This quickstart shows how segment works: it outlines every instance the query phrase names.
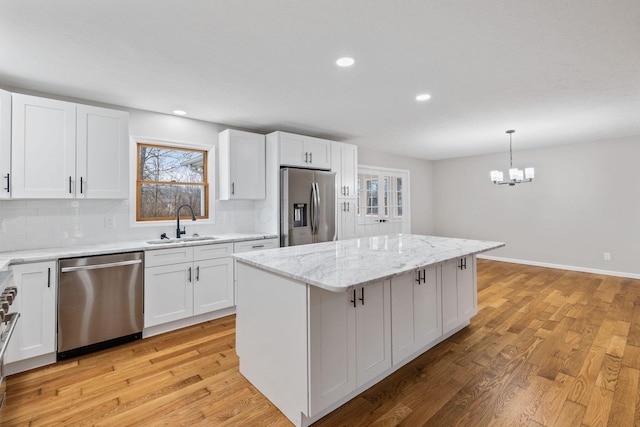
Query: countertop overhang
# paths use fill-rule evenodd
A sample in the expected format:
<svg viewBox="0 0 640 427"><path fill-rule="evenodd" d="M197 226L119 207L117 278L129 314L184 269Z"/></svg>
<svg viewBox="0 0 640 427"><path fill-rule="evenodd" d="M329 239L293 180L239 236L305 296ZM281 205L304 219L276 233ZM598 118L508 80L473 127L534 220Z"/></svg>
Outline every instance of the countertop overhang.
<svg viewBox="0 0 640 427"><path fill-rule="evenodd" d="M334 292L345 292L357 286L397 276L418 268L437 264L457 258L476 254L505 246L502 242L485 241L422 235L402 234L395 234L272 249L233 255L236 260L277 274Z"/></svg>

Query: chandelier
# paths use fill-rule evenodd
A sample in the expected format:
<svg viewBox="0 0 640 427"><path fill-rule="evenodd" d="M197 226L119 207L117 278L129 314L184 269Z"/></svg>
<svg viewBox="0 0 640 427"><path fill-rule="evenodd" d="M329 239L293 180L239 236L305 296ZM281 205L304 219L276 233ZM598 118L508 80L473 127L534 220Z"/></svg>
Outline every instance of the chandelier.
<svg viewBox="0 0 640 427"><path fill-rule="evenodd" d="M510 150L510 159L509 180L505 181L503 171L494 170L490 172L491 181L495 184L502 185L507 184L511 186L525 182L532 182L534 177L534 168L530 167L523 170L513 167L512 160L512 135L516 130L507 130L506 133L509 134Z"/></svg>

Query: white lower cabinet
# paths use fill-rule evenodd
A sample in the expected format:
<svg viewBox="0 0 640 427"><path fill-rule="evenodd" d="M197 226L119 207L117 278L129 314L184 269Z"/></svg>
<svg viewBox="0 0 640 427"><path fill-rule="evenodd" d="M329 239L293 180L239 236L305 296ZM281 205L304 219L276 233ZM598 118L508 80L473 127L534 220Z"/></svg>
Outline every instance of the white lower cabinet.
<svg viewBox="0 0 640 427"><path fill-rule="evenodd" d="M231 256L232 244L214 244L154 250L145 252L145 305L144 324L146 328L229 307L234 306L233 267Z"/></svg>
<svg viewBox="0 0 640 427"><path fill-rule="evenodd" d="M195 315L201 314L233 306L234 302L233 273L233 260L227 256L226 258L202 260L194 262L194 289L193 293L194 301L194 306L193 311Z"/></svg>
<svg viewBox="0 0 640 427"><path fill-rule="evenodd" d="M441 265L442 309L443 334L446 334L466 322L470 318L477 313L477 299L476 268L475 256L467 256L446 262Z"/></svg>
<svg viewBox="0 0 640 427"><path fill-rule="evenodd" d="M367 285L346 293L338 293L327 291L311 286L309 300L309 395L309 416L313 416L364 384L381 374L391 367L391 353L390 282L387 280Z"/></svg>
<svg viewBox="0 0 640 427"><path fill-rule="evenodd" d="M189 262L149 268L145 268L145 290L144 297L145 303L144 326L147 327L185 318L193 314L193 287L189 277L192 273L193 263Z"/></svg>
<svg viewBox="0 0 640 427"><path fill-rule="evenodd" d="M55 261L13 265L9 268L13 271L14 279L14 285L18 290L16 298L11 306L11 311L21 313L17 323L5 357L5 363L11 363L56 352L56 303L57 281L57 265Z"/></svg>
<svg viewBox="0 0 640 427"><path fill-rule="evenodd" d="M437 278L437 267L433 266L420 269L392 279L391 288L392 332L392 356L393 364L396 365L424 348L431 342L442 336L442 320L440 306L440 288Z"/></svg>

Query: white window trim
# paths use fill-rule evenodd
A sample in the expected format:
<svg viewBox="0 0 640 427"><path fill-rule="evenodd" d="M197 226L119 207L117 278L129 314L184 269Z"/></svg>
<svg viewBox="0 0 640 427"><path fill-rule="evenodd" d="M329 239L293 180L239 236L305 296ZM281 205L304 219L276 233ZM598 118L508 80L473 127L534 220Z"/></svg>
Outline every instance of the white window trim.
<svg viewBox="0 0 640 427"><path fill-rule="evenodd" d="M202 150L207 152L207 174L209 186L208 208L209 218L205 219L198 219L198 223L208 225L215 224L215 190L216 186L215 175L215 167L216 163L215 150L215 146L189 142L163 139L130 135L129 143L130 155L129 170L131 178L129 184L129 215L131 227L153 227L171 225L175 225L175 220L141 221L136 221L137 191L136 187L137 173L137 143L159 145L168 147L183 148L197 150Z"/></svg>

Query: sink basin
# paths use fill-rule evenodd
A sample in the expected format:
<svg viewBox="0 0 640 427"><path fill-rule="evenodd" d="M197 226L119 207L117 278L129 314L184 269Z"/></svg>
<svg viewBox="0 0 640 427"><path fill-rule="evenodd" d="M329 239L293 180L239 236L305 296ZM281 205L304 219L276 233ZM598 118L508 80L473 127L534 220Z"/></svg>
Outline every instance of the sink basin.
<svg viewBox="0 0 640 427"><path fill-rule="evenodd" d="M150 240L145 243L154 245L157 244L165 244L184 243L198 241L211 241L219 239L218 237L210 236L195 236L191 237L174 238L166 239L160 239Z"/></svg>

